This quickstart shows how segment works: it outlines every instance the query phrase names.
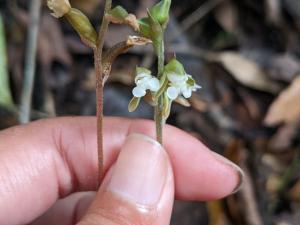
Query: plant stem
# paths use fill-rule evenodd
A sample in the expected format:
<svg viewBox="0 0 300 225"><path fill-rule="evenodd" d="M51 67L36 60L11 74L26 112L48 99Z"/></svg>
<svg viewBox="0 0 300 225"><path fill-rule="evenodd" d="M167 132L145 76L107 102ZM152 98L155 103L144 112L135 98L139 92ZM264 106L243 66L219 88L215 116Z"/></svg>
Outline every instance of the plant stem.
<svg viewBox="0 0 300 225"><path fill-rule="evenodd" d="M157 105L155 108L155 115L156 131L157 141L161 144L163 144L163 127L165 124L162 113L163 113L163 95L159 97ZM160 41L157 46L156 52L158 59L158 79L161 79L162 75L163 75L165 58L164 51L164 34L162 34L162 36L160 39Z"/></svg>
<svg viewBox="0 0 300 225"><path fill-rule="evenodd" d="M97 119L97 141L98 163L98 184L99 184L103 177L104 172L103 167L103 111L103 76L102 59L104 43L104 39L108 29L109 22L106 18L106 16L107 12L111 9L112 1L113 0L106 0L105 4L104 15L103 15L101 27L99 33L96 47L94 50L94 60L96 76L96 97Z"/></svg>
<svg viewBox="0 0 300 225"><path fill-rule="evenodd" d="M21 98L21 102L19 120L20 123L28 123L30 120L31 109L32 99L32 95L35 77L36 58L37 44L39 26L41 7L41 0L31 0L30 7L30 22L28 32L25 62L24 77L22 94Z"/></svg>

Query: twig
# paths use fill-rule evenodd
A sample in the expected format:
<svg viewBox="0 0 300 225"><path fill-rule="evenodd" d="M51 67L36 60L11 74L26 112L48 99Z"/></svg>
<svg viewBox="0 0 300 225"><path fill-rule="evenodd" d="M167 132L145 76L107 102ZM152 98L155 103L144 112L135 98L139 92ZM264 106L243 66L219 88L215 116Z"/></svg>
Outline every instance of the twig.
<svg viewBox="0 0 300 225"><path fill-rule="evenodd" d="M97 138L98 160L98 168L99 166L98 173L99 181L99 184L102 179L104 171L103 170L103 76L102 59L104 43L105 36L108 28L109 22L106 17L107 12L111 9L112 1L113 0L106 0L105 4L105 8L104 12L101 26L98 37L97 44L96 48L94 48L94 59L96 75L96 96L97 118Z"/></svg>
<svg viewBox="0 0 300 225"><path fill-rule="evenodd" d="M30 115L32 99L32 95L34 83L35 75L36 59L37 43L39 27L41 8L41 0L31 0L30 7L30 20L28 33L27 40L27 47L25 59L24 77L22 94L21 101L19 120L20 123L28 123L30 120Z"/></svg>
<svg viewBox="0 0 300 225"><path fill-rule="evenodd" d="M15 111L15 106L13 102L13 101L9 84L9 80L7 64L7 58L6 43L5 36L4 21L3 21L1 13L0 14L0 105L11 111Z"/></svg>

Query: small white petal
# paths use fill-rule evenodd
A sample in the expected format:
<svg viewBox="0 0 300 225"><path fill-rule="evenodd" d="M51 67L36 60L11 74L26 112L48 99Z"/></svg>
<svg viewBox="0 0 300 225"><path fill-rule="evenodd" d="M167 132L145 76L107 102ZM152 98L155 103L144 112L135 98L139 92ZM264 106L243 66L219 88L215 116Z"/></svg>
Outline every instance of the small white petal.
<svg viewBox="0 0 300 225"><path fill-rule="evenodd" d="M156 92L160 89L160 83L158 79L154 77L150 79L148 83L148 87L151 91Z"/></svg>
<svg viewBox="0 0 300 225"><path fill-rule="evenodd" d="M190 98L192 95L192 89L188 88L186 88L182 93L185 98Z"/></svg>
<svg viewBox="0 0 300 225"><path fill-rule="evenodd" d="M149 74L145 73L139 73L141 74L137 74L137 76L135 78L135 82L136 84L140 81L146 78L150 78L153 77Z"/></svg>
<svg viewBox="0 0 300 225"><path fill-rule="evenodd" d="M146 95L146 90L143 88L138 86L136 87L132 90L132 94L136 97L138 98L142 97Z"/></svg>
<svg viewBox="0 0 300 225"><path fill-rule="evenodd" d="M201 86L196 84L193 88L193 91L198 91L196 90L203 88Z"/></svg>
<svg viewBox="0 0 300 225"><path fill-rule="evenodd" d="M151 77L145 77L141 79L136 82L136 85L144 89L148 89L148 84L151 79Z"/></svg>
<svg viewBox="0 0 300 225"><path fill-rule="evenodd" d="M178 97L179 93L179 90L177 88L173 87L169 87L167 90L167 95L169 99L174 100Z"/></svg>

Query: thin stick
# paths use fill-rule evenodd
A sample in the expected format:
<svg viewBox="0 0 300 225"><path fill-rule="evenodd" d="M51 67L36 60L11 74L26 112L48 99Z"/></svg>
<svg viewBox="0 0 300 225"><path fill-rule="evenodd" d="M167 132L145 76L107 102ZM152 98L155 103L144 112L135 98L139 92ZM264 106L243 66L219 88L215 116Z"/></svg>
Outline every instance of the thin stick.
<svg viewBox="0 0 300 225"><path fill-rule="evenodd" d="M101 26L98 37L96 49L95 47L94 52L94 60L96 75L96 96L97 118L97 132L98 166L98 178L99 176L98 182L102 181L104 171L103 170L103 134L103 78L102 59L104 43L105 36L107 32L108 28L109 22L106 18L106 16L107 12L111 9L112 1L113 0L106 0L105 6L104 13Z"/></svg>
<svg viewBox="0 0 300 225"><path fill-rule="evenodd" d="M41 0L31 0L30 7L30 21L27 39L27 48L25 60L24 77L22 94L21 101L19 120L20 123L28 123L30 120L30 115L32 99L32 95L35 77L36 58L37 44L38 35L40 18L41 8Z"/></svg>

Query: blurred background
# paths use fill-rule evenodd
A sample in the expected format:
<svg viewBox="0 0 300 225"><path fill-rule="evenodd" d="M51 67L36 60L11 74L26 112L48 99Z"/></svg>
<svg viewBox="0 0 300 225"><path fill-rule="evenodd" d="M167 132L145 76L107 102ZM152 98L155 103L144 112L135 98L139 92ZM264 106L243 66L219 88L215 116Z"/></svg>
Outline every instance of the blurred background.
<svg viewBox="0 0 300 225"><path fill-rule="evenodd" d="M202 141L212 149L230 159L242 167L246 175L244 187L238 193L223 200L206 203L176 202L171 225L300 225L300 219L300 93L300 0L173 0L172 13L166 39L167 59L175 54L185 66L188 73L193 75L197 81L203 88L190 99L191 107L187 108L175 104L168 122L187 131ZM28 47L34 39L28 38L28 34L35 31L30 22L30 0L0 0L0 130L18 124L19 106L25 100L23 90L25 70L36 69L33 91L31 120L48 117L72 115L95 115L95 78L93 64L92 51L83 44L65 19L58 20L52 16L42 0L41 16L35 21L38 25L37 52L36 66L27 59L33 55ZM153 109L144 102L135 113L128 113L127 106L132 96L131 91L134 85L133 73L136 65L148 67L155 70L156 60L151 47L135 48L118 58L114 64L112 74L105 89L105 115L112 116L153 118ZM72 5L82 10L91 20L95 27L99 26L99 20L102 16L103 0L71 0ZM145 9L153 5L156 0L113 0L114 5L119 4L140 18L145 15ZM111 25L105 44L106 49L133 32L125 26Z"/></svg>

